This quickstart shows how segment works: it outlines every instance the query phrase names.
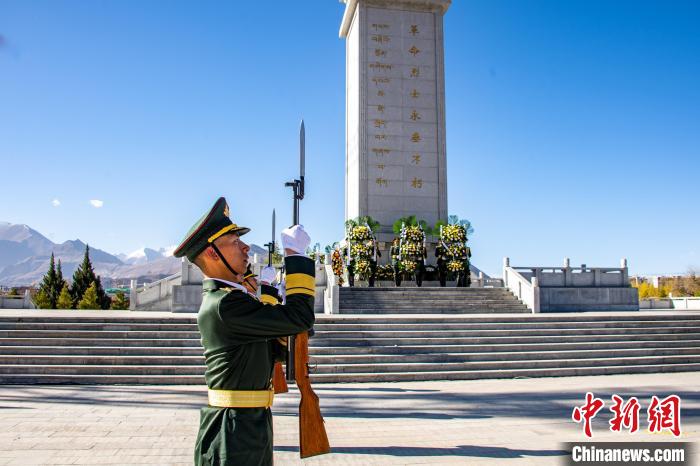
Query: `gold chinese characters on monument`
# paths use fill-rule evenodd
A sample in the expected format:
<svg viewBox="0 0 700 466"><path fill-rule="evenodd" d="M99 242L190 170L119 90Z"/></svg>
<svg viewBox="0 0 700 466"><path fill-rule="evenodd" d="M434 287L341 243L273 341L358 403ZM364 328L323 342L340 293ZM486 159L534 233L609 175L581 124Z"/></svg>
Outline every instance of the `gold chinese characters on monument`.
<svg viewBox="0 0 700 466"><path fill-rule="evenodd" d="M377 147L371 149L371 150L374 154L378 156L382 156L387 155L391 153L391 149L385 148L375 148Z"/></svg>

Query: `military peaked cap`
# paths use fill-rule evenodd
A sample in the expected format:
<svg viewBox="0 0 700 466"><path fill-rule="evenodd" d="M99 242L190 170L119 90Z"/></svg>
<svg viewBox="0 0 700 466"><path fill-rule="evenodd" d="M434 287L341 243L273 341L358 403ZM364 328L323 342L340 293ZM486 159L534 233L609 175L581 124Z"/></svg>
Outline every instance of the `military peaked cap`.
<svg viewBox="0 0 700 466"><path fill-rule="evenodd" d="M175 250L173 254L176 257L186 256L191 262L214 241L225 234L234 233L242 235L250 231L249 228L239 226L232 222L229 216L229 207L224 197L220 197L211 209L194 224L180 244Z"/></svg>

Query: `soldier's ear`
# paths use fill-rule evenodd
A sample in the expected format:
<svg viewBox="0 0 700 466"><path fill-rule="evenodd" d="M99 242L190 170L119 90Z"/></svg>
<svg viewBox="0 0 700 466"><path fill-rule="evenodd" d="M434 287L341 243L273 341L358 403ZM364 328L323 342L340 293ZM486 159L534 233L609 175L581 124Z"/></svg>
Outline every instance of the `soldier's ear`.
<svg viewBox="0 0 700 466"><path fill-rule="evenodd" d="M202 256L208 260L218 261L220 260L219 256L215 250L210 246L203 251Z"/></svg>

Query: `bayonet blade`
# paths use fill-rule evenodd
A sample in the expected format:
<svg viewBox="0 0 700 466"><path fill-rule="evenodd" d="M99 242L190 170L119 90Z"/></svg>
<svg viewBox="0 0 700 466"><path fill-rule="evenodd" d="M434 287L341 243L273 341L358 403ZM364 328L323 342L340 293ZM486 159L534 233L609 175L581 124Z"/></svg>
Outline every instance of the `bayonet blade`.
<svg viewBox="0 0 700 466"><path fill-rule="evenodd" d="M300 129L300 176L302 180L305 175L305 126L302 118Z"/></svg>

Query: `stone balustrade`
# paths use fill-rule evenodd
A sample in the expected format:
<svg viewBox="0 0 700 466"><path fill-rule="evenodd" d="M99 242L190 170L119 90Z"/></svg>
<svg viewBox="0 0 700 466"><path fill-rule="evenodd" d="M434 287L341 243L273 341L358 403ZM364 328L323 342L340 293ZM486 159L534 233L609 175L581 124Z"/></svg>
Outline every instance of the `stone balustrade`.
<svg viewBox="0 0 700 466"><path fill-rule="evenodd" d="M562 267L514 267L510 265L510 259L505 257L503 268L504 286L508 288L534 312L559 311L614 310L639 310L638 291L629 284L627 259L621 259L620 268L588 267L584 264L579 267L570 267L570 260L566 258Z"/></svg>

